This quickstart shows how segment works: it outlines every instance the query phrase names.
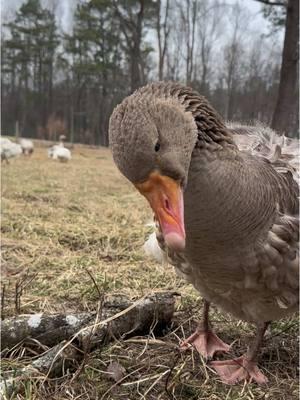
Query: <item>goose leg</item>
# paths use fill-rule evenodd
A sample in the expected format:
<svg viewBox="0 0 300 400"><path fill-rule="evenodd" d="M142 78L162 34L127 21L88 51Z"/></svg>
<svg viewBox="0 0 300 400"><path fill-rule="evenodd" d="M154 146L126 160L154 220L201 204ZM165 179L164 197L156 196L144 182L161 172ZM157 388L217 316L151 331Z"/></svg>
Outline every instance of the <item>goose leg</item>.
<svg viewBox="0 0 300 400"><path fill-rule="evenodd" d="M180 348L183 350L188 349L192 344L196 349L203 357L207 358L211 358L215 352L229 352L230 346L222 341L215 333L211 330L209 322L209 309L210 303L205 300L204 305L203 317L196 330L193 334L181 343Z"/></svg>
<svg viewBox="0 0 300 400"><path fill-rule="evenodd" d="M264 384L268 382L268 380L264 374L259 369L256 362L258 353L260 349L263 339L266 330L269 322L257 326L257 332L253 342L250 347L246 354L232 360L216 361L211 362L210 365L214 368L221 378L224 383L230 384L234 384L245 379L250 381L254 381L260 384Z"/></svg>

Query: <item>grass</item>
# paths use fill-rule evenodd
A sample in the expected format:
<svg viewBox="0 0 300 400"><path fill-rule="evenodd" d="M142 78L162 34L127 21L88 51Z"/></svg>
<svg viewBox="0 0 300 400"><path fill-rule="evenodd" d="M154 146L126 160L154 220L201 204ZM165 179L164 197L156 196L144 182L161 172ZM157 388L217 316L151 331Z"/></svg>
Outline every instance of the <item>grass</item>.
<svg viewBox="0 0 300 400"><path fill-rule="evenodd" d="M144 257L142 246L150 228L145 225L153 218L146 202L120 174L114 166L110 152L106 149L92 149L77 145L73 151L73 160L67 164L61 164L47 158L45 148L37 148L32 158L19 158L2 167L2 287L4 301L2 312L4 317L14 316L16 311L24 313L96 310L98 294L86 270L90 271L101 290L107 294L121 293L133 297L139 297L154 290L175 289L182 294L172 326L163 336L155 336L153 332L148 338L139 338L114 342L103 349L91 352L80 374L74 379L74 371L67 371L63 377L44 380L41 376L24 382L24 389L15 399L42 399L147 399L244 400L255 399L286 400L298 398L298 369L297 320L291 319L273 323L270 338L266 340L261 353L260 366L269 378L269 384L264 388L254 384L231 386L223 385L195 351L180 353L177 346L178 340L189 335L195 327L201 312L201 299L194 289L176 276L171 266L160 266ZM214 308L212 314L214 325L222 338L228 342L236 341L233 348L233 354L242 354L254 329L247 324L236 320ZM13 370L27 364L37 353L21 346L8 358L2 358L2 368ZM125 379L118 385L108 377L107 368L113 360L125 369ZM16 285L24 287L18 304L15 299Z"/></svg>

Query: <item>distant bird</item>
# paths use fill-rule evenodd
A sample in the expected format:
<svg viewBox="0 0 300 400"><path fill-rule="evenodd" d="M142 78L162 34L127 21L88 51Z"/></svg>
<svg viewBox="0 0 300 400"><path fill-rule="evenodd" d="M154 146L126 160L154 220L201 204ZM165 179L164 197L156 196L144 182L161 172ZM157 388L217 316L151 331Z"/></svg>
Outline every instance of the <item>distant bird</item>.
<svg viewBox="0 0 300 400"><path fill-rule="evenodd" d="M64 140L67 138L63 135L60 135L59 138L59 144L56 144L52 146L47 149L47 153L49 158L53 158L54 151L59 148L64 147Z"/></svg>
<svg viewBox="0 0 300 400"><path fill-rule="evenodd" d="M216 351L228 352L230 347L216 336L209 323L209 306L212 302L237 318L256 324L257 329L255 339L245 355L231 360L212 361L210 365L217 371L223 381L231 385L246 378L264 384L268 380L257 366L257 358L264 334L270 321L285 317L298 309L299 294L298 267L298 221L297 140L290 141L278 136L271 130L252 127L227 126L206 99L191 89L177 83L158 82L148 85L138 90L116 107L110 119L109 136L114 160L120 170L148 200L158 222L157 240L171 262L186 279L193 284L205 299L203 319L195 333L182 343L182 349L193 345L204 357L212 357Z"/></svg>
<svg viewBox="0 0 300 400"><path fill-rule="evenodd" d="M21 145L22 151L24 155L31 155L33 153L34 149L34 145L32 141L28 139L22 138L20 139L19 140L19 144Z"/></svg>
<svg viewBox="0 0 300 400"><path fill-rule="evenodd" d="M8 159L17 157L22 153L22 149L20 145L11 141L10 139L0 137L1 158L1 162L5 160L7 164L9 163Z"/></svg>
<svg viewBox="0 0 300 400"><path fill-rule="evenodd" d="M59 144L55 145L51 147L47 150L48 156L50 158L55 159L53 160L58 160L61 162L68 162L71 158L71 154L70 150L64 147L64 140L67 138L63 135L61 135L59 139L60 140Z"/></svg>

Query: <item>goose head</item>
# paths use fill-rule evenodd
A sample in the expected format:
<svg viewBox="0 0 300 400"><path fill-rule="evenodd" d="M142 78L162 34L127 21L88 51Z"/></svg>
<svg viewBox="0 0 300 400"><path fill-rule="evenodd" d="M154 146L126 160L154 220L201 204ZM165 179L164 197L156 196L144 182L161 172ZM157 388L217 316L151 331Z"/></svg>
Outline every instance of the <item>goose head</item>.
<svg viewBox="0 0 300 400"><path fill-rule="evenodd" d="M160 97L152 94L143 88L125 99L120 105L116 107L110 119L109 132L109 138L114 160L121 173L125 176L148 201L160 226L165 241L168 247L174 250L184 250L185 243L183 191L187 182L189 167L193 150L197 139L197 127L191 112L187 112L179 101L169 96Z"/></svg>
<svg viewBox="0 0 300 400"><path fill-rule="evenodd" d="M60 135L59 138L59 145L60 147L64 147L64 141L66 140L66 136L64 135Z"/></svg>

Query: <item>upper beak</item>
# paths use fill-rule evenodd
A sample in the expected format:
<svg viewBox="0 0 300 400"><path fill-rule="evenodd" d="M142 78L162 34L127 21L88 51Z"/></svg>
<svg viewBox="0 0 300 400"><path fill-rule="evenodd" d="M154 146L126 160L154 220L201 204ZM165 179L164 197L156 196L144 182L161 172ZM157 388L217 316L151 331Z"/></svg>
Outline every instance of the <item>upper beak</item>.
<svg viewBox="0 0 300 400"><path fill-rule="evenodd" d="M166 243L168 247L176 251L182 251L185 247L185 239L183 195L180 185L178 182L167 176L162 175L157 172L152 172L146 182L139 184L134 184L140 193L146 197L158 220Z"/></svg>

